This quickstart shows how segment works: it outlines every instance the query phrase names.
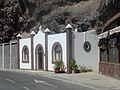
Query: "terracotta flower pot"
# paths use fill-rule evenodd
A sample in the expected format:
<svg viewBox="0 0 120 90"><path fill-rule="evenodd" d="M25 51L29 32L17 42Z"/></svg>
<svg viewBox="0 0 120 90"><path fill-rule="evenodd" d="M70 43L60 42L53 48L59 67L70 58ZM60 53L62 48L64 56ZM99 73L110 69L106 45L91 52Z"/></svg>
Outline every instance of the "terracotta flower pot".
<svg viewBox="0 0 120 90"><path fill-rule="evenodd" d="M57 67L53 70L55 70L55 73L59 73L60 71L60 67Z"/></svg>

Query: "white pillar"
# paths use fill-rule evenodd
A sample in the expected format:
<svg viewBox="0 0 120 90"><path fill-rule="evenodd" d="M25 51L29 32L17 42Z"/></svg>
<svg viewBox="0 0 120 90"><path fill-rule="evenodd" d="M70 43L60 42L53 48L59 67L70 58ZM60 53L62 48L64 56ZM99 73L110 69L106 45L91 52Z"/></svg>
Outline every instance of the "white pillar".
<svg viewBox="0 0 120 90"><path fill-rule="evenodd" d="M2 67L4 70L4 44L2 44Z"/></svg>
<svg viewBox="0 0 120 90"><path fill-rule="evenodd" d="M11 61L12 57L11 53L12 53L11 49L12 47L12 42L10 42L10 70L12 68L11 65Z"/></svg>

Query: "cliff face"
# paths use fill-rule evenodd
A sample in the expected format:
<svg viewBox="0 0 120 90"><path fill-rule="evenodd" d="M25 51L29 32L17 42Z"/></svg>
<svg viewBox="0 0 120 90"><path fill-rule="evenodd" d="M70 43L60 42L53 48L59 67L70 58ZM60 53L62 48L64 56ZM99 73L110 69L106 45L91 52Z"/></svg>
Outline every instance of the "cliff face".
<svg viewBox="0 0 120 90"><path fill-rule="evenodd" d="M16 35L20 32L24 32L25 31L29 32L32 28L36 27L36 29L39 25L43 25L43 29L44 28L48 27L51 31L53 31L57 33L65 31L64 30L64 28L67 23L71 23L76 29L77 27L79 31L85 31L90 29L95 28L99 31L106 21L111 17L118 12L119 12L118 6L120 6L118 2L120 1L118 0L0 0L0 41L3 42L7 42L12 39L15 39Z"/></svg>
<svg viewBox="0 0 120 90"><path fill-rule="evenodd" d="M62 30L64 30L65 25L68 23L70 23L77 28L81 29L80 30L80 31L84 31L88 30L89 27L93 28L95 26L94 22L95 24L94 20L98 15L97 9L98 9L101 2L101 0L45 0L47 1L43 0L39 1L39 0L35 4L34 0L31 3L36 5L36 6L35 10L32 11L34 11L32 15L31 13L31 21L34 20L37 22L35 23L39 23L43 25L45 26L43 27L47 27L52 30L56 32L62 32ZM88 22L91 21L93 22Z"/></svg>

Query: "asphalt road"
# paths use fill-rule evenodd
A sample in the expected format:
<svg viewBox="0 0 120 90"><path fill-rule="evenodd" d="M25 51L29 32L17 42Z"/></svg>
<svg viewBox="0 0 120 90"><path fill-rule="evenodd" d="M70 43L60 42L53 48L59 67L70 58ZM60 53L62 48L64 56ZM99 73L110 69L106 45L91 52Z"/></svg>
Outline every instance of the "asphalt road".
<svg viewBox="0 0 120 90"><path fill-rule="evenodd" d="M96 89L91 89L91 88L80 85L73 84L68 82L60 81L62 80L57 80L41 76L36 76L28 74L27 74L16 72L0 71L0 90L94 90Z"/></svg>

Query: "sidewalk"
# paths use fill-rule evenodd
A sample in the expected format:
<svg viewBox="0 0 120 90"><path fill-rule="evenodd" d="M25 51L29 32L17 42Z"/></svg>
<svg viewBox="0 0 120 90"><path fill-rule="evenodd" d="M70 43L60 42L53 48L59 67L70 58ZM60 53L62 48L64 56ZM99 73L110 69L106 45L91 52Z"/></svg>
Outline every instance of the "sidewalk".
<svg viewBox="0 0 120 90"><path fill-rule="evenodd" d="M40 76L38 75L45 77L54 79L58 80L67 81L80 85L84 85L90 87L92 87L98 90L120 90L120 80L114 79L103 75L97 74L99 73L90 72L86 73L70 74L56 74L53 72L40 71L26 70L3 70L6 71L17 72L22 73L35 75Z"/></svg>

